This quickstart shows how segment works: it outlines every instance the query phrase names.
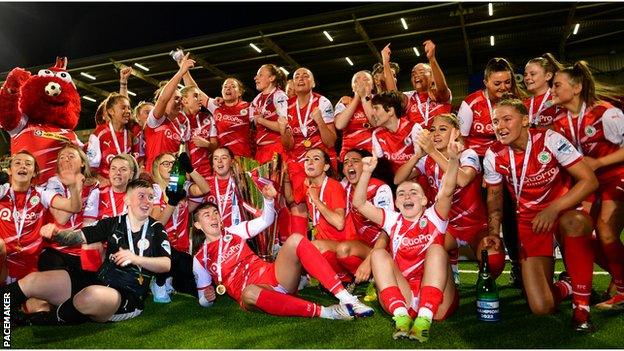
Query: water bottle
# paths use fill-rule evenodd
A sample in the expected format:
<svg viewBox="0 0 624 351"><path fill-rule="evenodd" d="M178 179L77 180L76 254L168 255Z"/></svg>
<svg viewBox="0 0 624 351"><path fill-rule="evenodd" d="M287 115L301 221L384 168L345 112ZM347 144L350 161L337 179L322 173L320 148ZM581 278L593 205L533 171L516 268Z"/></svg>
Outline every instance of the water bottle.
<svg viewBox="0 0 624 351"><path fill-rule="evenodd" d="M184 170L181 166L179 159L179 155L184 152L184 147L185 147L184 143L181 143L178 153L173 165L172 166L169 177L169 181L167 187L171 192L178 192L180 188L182 190L186 181L186 174Z"/></svg>
<svg viewBox="0 0 624 351"><path fill-rule="evenodd" d="M499 296L495 281L491 275L490 272L488 260L488 251L483 249L481 253L482 261L482 266L480 270L476 285L477 318L479 321L490 322L497 322L501 320Z"/></svg>

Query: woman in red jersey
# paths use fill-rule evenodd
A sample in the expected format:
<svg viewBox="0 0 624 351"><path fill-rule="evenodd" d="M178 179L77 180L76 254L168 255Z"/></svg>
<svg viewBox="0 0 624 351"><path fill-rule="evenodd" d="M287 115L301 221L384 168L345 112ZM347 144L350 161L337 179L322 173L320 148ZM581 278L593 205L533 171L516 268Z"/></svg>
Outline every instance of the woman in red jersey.
<svg viewBox="0 0 624 351"><path fill-rule="evenodd" d="M259 94L254 99L251 104L250 115L254 120L256 127L256 145L257 145L255 158L258 162L263 163L270 161L273 157L274 153L283 154L283 147L280 141L280 128L277 121L279 116L284 118L287 116L288 98L284 91L286 78L283 72L275 64L265 64L260 67L254 79Z"/></svg>
<svg viewBox="0 0 624 351"><path fill-rule="evenodd" d="M557 106L553 103L550 89L552 85L554 76L557 70L562 67L561 65L549 52L539 57L536 57L528 61L525 67L524 80L527 90L532 96L523 100L527 107L529 114L530 125L533 127L540 127L551 128L554 120L558 112Z"/></svg>
<svg viewBox="0 0 624 351"><path fill-rule="evenodd" d="M109 186L100 189L98 215L98 219L113 217L125 214L127 210L124 200L127 186L130 181L138 178L139 174L139 166L133 156L128 154L122 154L114 156L110 163L109 174ZM160 203L154 203L155 206Z"/></svg>
<svg viewBox="0 0 624 351"><path fill-rule="evenodd" d="M444 247L450 254L454 273L457 272L457 263L458 247L467 244L472 250L479 261L482 248L481 238L487 235L487 216L485 203L481 196L482 171L478 156L473 149L464 149L459 156L460 166L458 173L457 188L454 194L449 217L449 222ZM443 175L448 168L449 158L447 148L450 142L459 141L459 124L456 116L452 114L443 114L434 117L429 129L424 131L419 137L418 142L424 154L415 155L397 171L394 180L396 184L416 178L420 175L425 175L430 191L427 195L432 202L439 193ZM503 271L505 259L502 247L497 250L489 246L489 262L493 278L498 277Z"/></svg>
<svg viewBox="0 0 624 351"><path fill-rule="evenodd" d="M522 101L514 98L500 101L495 109L492 121L498 141L491 145L487 151L484 162L485 181L487 185L488 224L489 236L483 239L484 243L497 247L501 244L499 237L503 203L503 185L509 190L516 204L518 221L519 254L525 294L531 311L539 315L554 313L560 301L571 294L573 305L573 327L576 331L587 332L593 329L589 316L589 301L592 283L593 253L591 233L593 229L589 215L573 209L598 187L597 179L583 157L563 135L547 129L529 129L528 113ZM553 251L555 237L562 246L564 258L571 280L571 285L563 279L553 284L554 257Z"/></svg>
<svg viewBox="0 0 624 351"><path fill-rule="evenodd" d="M216 293L222 295L226 293L246 309L257 309L268 314L280 316L317 317L331 319L348 319L371 316L374 310L365 305L343 288L333 271L317 250L304 235L297 233L291 234L282 247L273 263L262 261L247 245L246 240L258 234L271 225L275 217L274 199L278 192L271 185L267 185L262 190L264 198L263 212L261 217L226 228L223 227L217 206L212 203L206 203L194 212L194 240L196 251L193 262L200 305L207 307L211 306L216 297L212 282L216 284ZM319 280L321 284L339 299L339 304L326 307L295 297L302 269Z"/></svg>
<svg viewBox="0 0 624 351"><path fill-rule="evenodd" d="M37 270L37 259L41 251L42 242L39 231L44 221L45 209L53 208L71 213L78 213L81 209L82 205L80 201L84 178L80 173L76 173L69 160L63 160L58 164L59 169L58 173L65 179L70 195L69 199L50 190L33 186L32 181L37 177L39 169L34 156L27 151L20 151L12 155L9 170L10 182L0 186L0 284L10 283L25 276L29 273Z"/></svg>
<svg viewBox="0 0 624 351"><path fill-rule="evenodd" d="M624 228L624 113L608 102L599 100L599 96L609 97L615 91L596 82L586 62L581 61L559 71L555 75L552 91L554 103L567 109L556 118L554 126L556 130L567 136L579 152L583 154L586 161L595 173L600 185L596 192L590 213L595 214L596 226L601 252L596 256L606 258L608 269L612 276L617 292L612 298L597 305L600 309L624 309L624 247L620 238L620 234Z"/></svg>
<svg viewBox="0 0 624 351"><path fill-rule="evenodd" d="M458 160L461 147L457 142L451 142L448 148L449 159L447 172L435 202L431 207L426 208L427 200L423 190L417 182L405 181L397 187L395 204L399 212L378 208L366 199L366 193L371 175L377 164L377 157L363 158L363 172L354 194L353 204L361 214L384 229L385 233L377 240L387 245L375 248L371 254L371 265L381 304L385 310L393 316L396 328L393 338L406 337L424 342L428 340L432 319L442 320L451 315L458 306L458 297L450 272L448 261L448 255L443 246L452 197L455 189L458 170Z"/></svg>

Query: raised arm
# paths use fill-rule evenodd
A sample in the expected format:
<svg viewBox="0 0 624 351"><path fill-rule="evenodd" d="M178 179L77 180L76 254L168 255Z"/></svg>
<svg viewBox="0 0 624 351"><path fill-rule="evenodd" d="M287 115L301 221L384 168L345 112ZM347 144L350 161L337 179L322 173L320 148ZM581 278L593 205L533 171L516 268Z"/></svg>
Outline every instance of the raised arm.
<svg viewBox="0 0 624 351"><path fill-rule="evenodd" d="M232 226L226 229L230 233L235 234L244 238L252 238L266 229L272 224L275 218L276 214L274 207L274 199L277 195L277 191L272 184L268 184L262 189L263 199L263 208L261 216L252 220L242 222L237 225Z"/></svg>
<svg viewBox="0 0 624 351"><path fill-rule="evenodd" d="M124 66L120 71L120 83L119 94L129 98L128 91L128 80L132 73L132 68L127 66Z"/></svg>
<svg viewBox="0 0 624 351"><path fill-rule="evenodd" d="M435 44L431 40L427 40L423 43L425 50L431 68L433 81L434 81L436 89L435 92L435 100L440 103L444 103L450 100L450 96L448 86L446 82L445 77L439 65L435 56Z"/></svg>
<svg viewBox="0 0 624 351"><path fill-rule="evenodd" d="M456 188L457 182L457 177L459 166L459 157L462 147L458 142L450 141L447 148L449 156L447 172L443 175L442 183L437 195L436 200L434 205L437 212L442 219L448 219L448 215L452 204L452 198Z"/></svg>
<svg viewBox="0 0 624 351"><path fill-rule="evenodd" d="M377 164L377 158L375 154L371 157L365 157L362 159L363 167L363 171L357 184L354 193L352 203L355 208L364 216L378 225L382 225L383 217L383 210L374 206L371 202L367 201L367 188L372 174Z"/></svg>
<svg viewBox="0 0 624 351"><path fill-rule="evenodd" d="M194 66L195 62L194 60L189 59L189 54L187 53L181 61L179 69L173 77L168 81L160 95L157 100L154 107L153 114L156 119L160 119L164 115L166 110L166 106L168 102L172 97L177 89L177 85L181 82L183 76L187 73L190 68Z"/></svg>
<svg viewBox="0 0 624 351"><path fill-rule="evenodd" d="M398 89L392 73L390 62L391 51L390 46L390 42L381 50L382 61L383 65L384 79L387 91L398 91Z"/></svg>

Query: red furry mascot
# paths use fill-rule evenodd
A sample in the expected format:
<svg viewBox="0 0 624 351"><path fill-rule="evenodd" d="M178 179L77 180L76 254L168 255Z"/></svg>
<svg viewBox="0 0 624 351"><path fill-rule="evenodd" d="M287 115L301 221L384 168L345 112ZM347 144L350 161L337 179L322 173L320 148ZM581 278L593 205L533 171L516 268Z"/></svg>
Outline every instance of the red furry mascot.
<svg viewBox="0 0 624 351"><path fill-rule="evenodd" d="M81 111L80 97L70 75L66 70L67 58L57 58L55 66L47 69L40 70L36 76L21 68L14 68L9 74L0 91L0 127L8 132L11 136L11 151L14 153L21 150L28 150L34 155L41 170L36 184L42 184L55 174L57 153L68 142L82 146L73 130L77 125Z"/></svg>

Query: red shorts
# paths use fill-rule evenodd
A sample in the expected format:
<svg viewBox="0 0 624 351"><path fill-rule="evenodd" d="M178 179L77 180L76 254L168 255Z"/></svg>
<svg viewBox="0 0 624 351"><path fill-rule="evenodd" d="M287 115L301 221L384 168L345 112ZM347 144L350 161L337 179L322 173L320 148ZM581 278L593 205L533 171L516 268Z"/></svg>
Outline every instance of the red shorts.
<svg viewBox="0 0 624 351"><path fill-rule="evenodd" d="M299 204L300 203L305 202L306 196L307 195L305 191L304 182L307 177L305 171L303 164L295 161L296 160L288 160L288 173L292 188L293 195L295 203Z"/></svg>
<svg viewBox="0 0 624 351"><path fill-rule="evenodd" d="M554 254L554 242L556 235L558 232L558 218L552 228L549 232L537 233L533 232L531 220L525 218L518 218L519 255L520 259L531 257L543 256L548 257L552 257Z"/></svg>
<svg viewBox="0 0 624 351"><path fill-rule="evenodd" d="M480 235L487 230L487 223L483 223L483 225L479 227L475 227L465 228L461 230L454 230L449 226L447 229L447 233L457 240L459 243L459 241L467 243L469 245L474 244L472 243L478 244L478 240Z"/></svg>
<svg viewBox="0 0 624 351"><path fill-rule="evenodd" d="M285 154L282 144L279 142L275 142L270 144L264 145L258 145L254 159L261 164L271 161L273 157L274 153L281 154L283 158Z"/></svg>

